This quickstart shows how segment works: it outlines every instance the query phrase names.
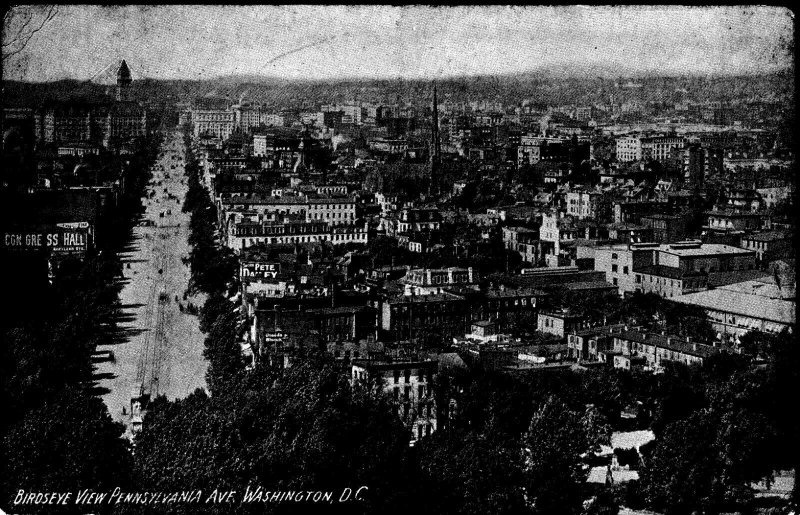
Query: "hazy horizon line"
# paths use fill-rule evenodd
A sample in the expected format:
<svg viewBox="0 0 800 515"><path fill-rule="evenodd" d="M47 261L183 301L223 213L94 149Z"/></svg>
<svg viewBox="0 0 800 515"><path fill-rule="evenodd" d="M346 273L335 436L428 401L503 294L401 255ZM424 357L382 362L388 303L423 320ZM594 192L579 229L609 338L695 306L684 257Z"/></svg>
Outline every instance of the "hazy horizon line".
<svg viewBox="0 0 800 515"><path fill-rule="evenodd" d="M660 71L656 70L642 71L620 70L617 74L584 72L560 66L502 73L470 74L445 74L434 77L384 76L356 75L331 78L304 78L252 73L244 73L222 74L205 77L190 77L168 78L141 76L133 81L174 82L209 82L226 80L240 82L252 82L263 81L297 83L327 83L383 81L393 82L397 81L416 82L441 82L485 78L503 78L508 79L540 73L545 78L601 80L664 78L725 78L752 77L793 72L793 64L760 71L751 70L734 72L717 71L706 73L689 72L679 73L668 70ZM2 78L2 83L47 84L67 81L100 85L114 85L96 82L89 78L64 77L56 79L43 81Z"/></svg>

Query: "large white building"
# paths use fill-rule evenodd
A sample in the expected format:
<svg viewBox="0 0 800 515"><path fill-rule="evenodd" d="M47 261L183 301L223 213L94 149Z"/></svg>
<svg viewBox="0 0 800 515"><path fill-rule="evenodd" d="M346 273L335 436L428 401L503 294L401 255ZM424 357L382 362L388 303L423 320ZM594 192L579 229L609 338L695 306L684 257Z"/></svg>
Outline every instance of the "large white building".
<svg viewBox="0 0 800 515"><path fill-rule="evenodd" d="M280 222L245 222L237 223L232 220L227 225L227 246L238 253L243 249L259 244L278 245L329 242L334 245L338 245L350 243L364 244L368 242L367 226L340 226L336 227L326 223Z"/></svg>
<svg viewBox="0 0 800 515"><path fill-rule="evenodd" d="M625 136L616 139L616 157L619 162L630 162L642 160L642 144L640 136Z"/></svg>
<svg viewBox="0 0 800 515"><path fill-rule="evenodd" d="M283 196L279 197L254 195L226 196L219 199L218 204L220 211L225 213L229 216L239 214L243 217L265 220L272 215L302 215L306 222L323 222L334 226L354 224L356 219L356 202L348 197L325 197L311 198L304 196Z"/></svg>
<svg viewBox="0 0 800 515"><path fill-rule="evenodd" d="M597 213L597 208L602 195L601 193L594 191L582 191L571 191L566 194L566 200L567 214L575 217L579 219L592 218L596 217Z"/></svg>
<svg viewBox="0 0 800 515"><path fill-rule="evenodd" d="M657 161L663 161L669 158L672 154L673 150L682 150L686 145L686 141L683 137L671 136L658 136L646 137L639 135L630 135L622 137L616 139L616 156L618 161L623 162L629 162L638 161L647 158Z"/></svg>
<svg viewBox="0 0 800 515"><path fill-rule="evenodd" d="M233 132L236 125L236 112L227 110L206 110L196 109L191 112L191 119L193 127L193 132L195 137L202 135L212 135L224 140L229 138Z"/></svg>
<svg viewBox="0 0 800 515"><path fill-rule="evenodd" d="M652 291L667 296L690 290L695 290L704 284L697 274L743 270L753 270L756 265L756 255L753 251L721 244L704 244L698 241L687 241L670 244L642 243L596 247L594 270L605 272L607 281L617 287L620 294ZM651 281L659 281L657 288L650 285ZM645 280L649 286L644 285Z"/></svg>

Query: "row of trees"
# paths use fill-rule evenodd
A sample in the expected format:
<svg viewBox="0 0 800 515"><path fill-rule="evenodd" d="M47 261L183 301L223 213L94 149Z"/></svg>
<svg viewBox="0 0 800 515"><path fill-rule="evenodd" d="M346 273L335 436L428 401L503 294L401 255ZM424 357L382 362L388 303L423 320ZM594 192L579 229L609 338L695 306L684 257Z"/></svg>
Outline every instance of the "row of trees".
<svg viewBox="0 0 800 515"><path fill-rule="evenodd" d="M141 199L159 143L155 136L142 142L123 170L124 189L119 192L118 205L100 221L95 233L103 236L83 262L67 261L62 263L52 284L35 280L37 275L27 276L27 284L20 288L4 289L6 315L0 321L2 340L1 376L3 416L0 420L0 453L3 457L0 484L3 508L16 513L24 509L10 504L19 489L30 491L70 491L79 488L109 489L130 484L130 461L126 441L120 438L125 428L113 421L99 395L92 357L97 344L114 344L124 336L118 325L124 318L118 298L122 265L117 254L130 239L130 232L142 209ZM7 274L20 274L20 269L10 267ZM31 271L39 275L45 273L44 268ZM115 232L107 229L113 223Z"/></svg>

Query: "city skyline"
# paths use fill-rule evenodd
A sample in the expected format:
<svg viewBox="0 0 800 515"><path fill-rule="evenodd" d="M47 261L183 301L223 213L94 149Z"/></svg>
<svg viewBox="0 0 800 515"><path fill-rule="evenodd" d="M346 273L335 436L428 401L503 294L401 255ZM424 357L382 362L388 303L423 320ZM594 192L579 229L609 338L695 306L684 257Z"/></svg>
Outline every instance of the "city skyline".
<svg viewBox="0 0 800 515"><path fill-rule="evenodd" d="M36 34L24 50L4 63L4 80L49 81L68 78L88 80L114 61L125 58L136 78L171 79L208 79L236 75L291 79L332 80L352 78L379 79L430 79L475 75L512 74L547 69L582 75L743 75L773 72L791 67L793 59L793 22L791 10L775 7L513 7L501 6L467 7L312 6L298 5L249 7L169 6L102 7L98 6L59 6L57 15Z"/></svg>

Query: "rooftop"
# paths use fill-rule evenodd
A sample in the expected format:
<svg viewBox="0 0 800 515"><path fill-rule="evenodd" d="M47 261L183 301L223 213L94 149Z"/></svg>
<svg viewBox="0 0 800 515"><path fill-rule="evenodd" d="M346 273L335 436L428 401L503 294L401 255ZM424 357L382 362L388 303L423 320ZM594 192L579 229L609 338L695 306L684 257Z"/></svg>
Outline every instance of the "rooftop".
<svg viewBox="0 0 800 515"><path fill-rule="evenodd" d="M757 233L742 237L743 240L747 240L761 242L766 242L786 240L792 238L791 234L785 231L770 231L768 232Z"/></svg>
<svg viewBox="0 0 800 515"><path fill-rule="evenodd" d="M785 300L769 298L750 293L746 293L729 289L717 288L717 289L687 294L673 297L672 301L699 306L703 308L786 324L795 324L795 302Z"/></svg>
<svg viewBox="0 0 800 515"><path fill-rule="evenodd" d="M679 242L671 244L663 244L659 246L659 251L684 257L692 257L712 255L738 255L755 254L752 251L724 244L716 244L712 243L704 244L697 242Z"/></svg>
<svg viewBox="0 0 800 515"><path fill-rule="evenodd" d="M708 275L702 272L691 270L682 270L681 268L665 266L666 265L652 265L639 268L634 268L633 272L662 277L666 277L672 279L680 279L686 277L700 277Z"/></svg>
<svg viewBox="0 0 800 515"><path fill-rule="evenodd" d="M618 335L614 335L619 339L652 345L692 355L703 357L707 357L718 352L715 347L701 343L686 341L686 338L674 335L664 335L656 333L645 332L640 330L623 331Z"/></svg>

